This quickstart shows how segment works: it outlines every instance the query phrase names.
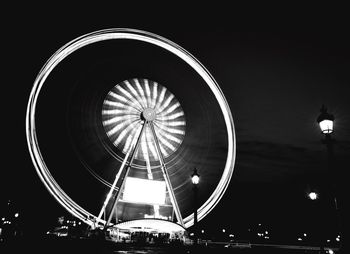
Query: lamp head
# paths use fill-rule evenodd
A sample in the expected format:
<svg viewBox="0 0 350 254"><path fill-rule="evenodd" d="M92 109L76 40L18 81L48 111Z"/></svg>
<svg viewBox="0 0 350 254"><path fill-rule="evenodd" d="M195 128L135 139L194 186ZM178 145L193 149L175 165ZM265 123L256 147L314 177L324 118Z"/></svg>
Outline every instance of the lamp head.
<svg viewBox="0 0 350 254"><path fill-rule="evenodd" d="M318 198L318 194L315 192L312 192L308 193L308 195L309 199L314 200L316 200Z"/></svg>
<svg viewBox="0 0 350 254"><path fill-rule="evenodd" d="M191 179L193 184L196 185L199 183L199 175L196 168L195 168L192 175L191 174Z"/></svg>
<svg viewBox="0 0 350 254"><path fill-rule="evenodd" d="M322 133L327 134L329 134L333 132L333 128L334 116L330 114L327 111L327 109L323 104L320 111L322 113L318 116L317 121L320 127Z"/></svg>

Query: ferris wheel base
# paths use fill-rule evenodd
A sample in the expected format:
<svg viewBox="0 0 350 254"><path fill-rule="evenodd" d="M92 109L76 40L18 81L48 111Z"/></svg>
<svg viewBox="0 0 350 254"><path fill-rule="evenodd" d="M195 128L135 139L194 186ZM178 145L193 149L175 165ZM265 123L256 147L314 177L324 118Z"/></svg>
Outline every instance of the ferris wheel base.
<svg viewBox="0 0 350 254"><path fill-rule="evenodd" d="M160 219L148 218L146 219L140 219L123 222L117 224L107 229L107 237L111 240L117 242L132 243L136 243L140 242L152 244L153 243L164 243L179 242L186 243L188 240L188 234L186 229L180 225L176 223L169 221Z"/></svg>

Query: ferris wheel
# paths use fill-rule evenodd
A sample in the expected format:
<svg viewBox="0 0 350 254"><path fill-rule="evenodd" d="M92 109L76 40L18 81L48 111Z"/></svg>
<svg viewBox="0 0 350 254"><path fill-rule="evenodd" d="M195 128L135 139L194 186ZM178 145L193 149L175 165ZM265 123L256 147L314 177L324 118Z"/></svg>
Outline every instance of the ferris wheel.
<svg viewBox="0 0 350 254"><path fill-rule="evenodd" d="M111 226L114 217L116 225L124 214L130 215L132 210L129 204L139 207L140 204L150 206L152 211L152 217L173 221L186 228L193 224L194 214L184 209L188 193L188 183L184 180L190 173L189 165L203 162L203 167L208 167L208 183L212 174L217 175L215 182L210 184L211 188L198 209L198 220L202 219L212 210L222 197L230 181L234 169L235 159L235 136L233 120L228 104L219 86L209 72L199 61L183 48L171 41L155 34L139 30L119 28L91 32L68 43L61 48L48 60L39 73L34 83L28 103L26 119L26 131L28 146L35 169L47 189L64 208L76 217L92 226L97 225L103 227ZM89 201L98 205L91 211L86 209L75 200L75 196L64 190L62 181L68 177L59 176L61 168L56 172L46 158L55 156L49 154L50 148L45 151L40 148L46 134L38 134L39 129L45 133L49 120L39 126L39 118L47 113L39 109L44 103L45 99L40 99L40 93L44 94L51 77L60 73L56 68L70 64L67 58L77 59L80 52L105 42L112 43L116 41L143 43L166 52L186 65L197 77L199 85L191 90L209 104L209 108L217 110L211 115L220 118L221 124L206 119L197 124L201 117L195 106L195 101L176 85L170 87L155 78L133 76L122 79L112 85L108 84L104 89L96 88L94 81L87 95L96 100L93 110L82 110L81 115L88 119L93 114L97 120L92 125L88 120L81 121L76 136L82 134L82 130L89 129L90 137L82 136L76 139L82 140L80 148L84 158L80 160L85 168L103 185L102 198L103 202ZM214 155L220 158L219 168L204 165L204 161L213 161ZM210 128L214 129L215 134L221 138L203 138ZM164 194L159 200L146 198L154 196L156 192ZM84 97L82 90L76 89L77 98ZM71 118L74 123L80 118L75 115ZM149 208L142 216L150 216ZM144 191L149 194L139 199ZM211 122L211 127L201 126ZM123 220L131 220L127 215ZM102 157L97 154L106 152ZM129 209L123 214L122 209ZM195 147L203 144L200 149ZM79 186L76 181L73 186ZM153 187L155 192L149 192ZM85 184L79 179L81 185ZM144 187L139 189L142 183ZM55 94L56 90L50 94ZM136 194L132 191L136 189Z"/></svg>

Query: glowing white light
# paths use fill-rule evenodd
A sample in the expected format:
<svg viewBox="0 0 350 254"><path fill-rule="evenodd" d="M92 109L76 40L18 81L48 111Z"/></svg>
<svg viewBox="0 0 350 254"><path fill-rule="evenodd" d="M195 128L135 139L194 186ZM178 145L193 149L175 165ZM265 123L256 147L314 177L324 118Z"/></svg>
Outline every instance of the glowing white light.
<svg viewBox="0 0 350 254"><path fill-rule="evenodd" d="M185 134L185 124L176 126L176 122L180 120L185 123L184 118L184 113L179 103L173 94L170 93L166 88L151 80L133 78L122 82L116 85L107 95L103 103L102 116L102 121L108 137L112 140L114 145L119 148L124 153L128 152L127 137L134 134L133 130L142 124L144 120L151 121L158 124L154 124L155 130L159 140L163 156L166 157L175 152L182 142ZM142 139L141 145L143 152L137 153L135 158L145 161L155 161L157 158L152 151L146 154L144 150L154 146L154 141L147 125L144 135L147 137ZM174 126L171 129L176 131L166 131L169 127L165 124L175 122ZM142 145L145 141L149 144L147 146ZM154 114L150 117L146 112ZM159 94L158 89L162 91ZM125 106L130 105L130 107Z"/></svg>
<svg viewBox="0 0 350 254"><path fill-rule="evenodd" d="M176 149L174 145L167 140L170 140L165 137L161 135L157 135L158 139L160 142L161 147L164 147L164 145L172 151L174 151ZM164 152L166 153L165 150Z"/></svg>
<svg viewBox="0 0 350 254"><path fill-rule="evenodd" d="M201 232L202 233L206 232L202 229Z"/></svg>
<svg viewBox="0 0 350 254"><path fill-rule="evenodd" d="M197 184L199 183L199 176L197 175L193 175L192 178L192 183L196 185Z"/></svg>
<svg viewBox="0 0 350 254"><path fill-rule="evenodd" d="M180 103L176 102L178 103L175 103L175 104L171 106L163 112L160 113L161 116L164 116L171 113L176 109L179 107L180 107Z"/></svg>
<svg viewBox="0 0 350 254"><path fill-rule="evenodd" d="M301 241L302 241L302 238L299 238L296 240Z"/></svg>
<svg viewBox="0 0 350 254"><path fill-rule="evenodd" d="M224 229L222 229L222 232L225 233L227 231Z"/></svg>
<svg viewBox="0 0 350 254"><path fill-rule="evenodd" d="M332 249L328 249L327 252L330 254L334 254L334 251Z"/></svg>
<svg viewBox="0 0 350 254"><path fill-rule="evenodd" d="M316 200L318 198L318 194L314 192L310 192L308 195L311 200Z"/></svg>
<svg viewBox="0 0 350 254"><path fill-rule="evenodd" d="M307 235L306 233L303 234L305 238Z"/></svg>
<svg viewBox="0 0 350 254"><path fill-rule="evenodd" d="M139 203L156 204L161 205L165 204L166 192L166 186L164 181L158 181L131 177L127 177L125 183L125 187L123 196L123 200L128 202Z"/></svg>
<svg viewBox="0 0 350 254"><path fill-rule="evenodd" d="M331 120L324 120L320 122L319 125L322 132L326 134L334 132L333 131L333 121Z"/></svg>
<svg viewBox="0 0 350 254"><path fill-rule="evenodd" d="M135 231L135 227L143 231L149 231L147 232L158 231L172 233L177 232L181 232L181 233L185 232L185 228L176 223L170 222L170 221L155 219L137 219L139 220L135 220L123 222L116 225L115 228L126 230L131 230Z"/></svg>
<svg viewBox="0 0 350 254"><path fill-rule="evenodd" d="M185 121L174 121L172 122L167 122L163 123L163 125L170 126L174 127L183 126L185 125Z"/></svg>
<svg viewBox="0 0 350 254"><path fill-rule="evenodd" d="M182 112L177 112L179 113L175 113L169 116L163 116L159 118L164 121L173 120L180 117L184 115L184 113Z"/></svg>
<svg viewBox="0 0 350 254"><path fill-rule="evenodd" d="M18 218L16 217L19 217L19 213L15 213L14 216L14 217Z"/></svg>

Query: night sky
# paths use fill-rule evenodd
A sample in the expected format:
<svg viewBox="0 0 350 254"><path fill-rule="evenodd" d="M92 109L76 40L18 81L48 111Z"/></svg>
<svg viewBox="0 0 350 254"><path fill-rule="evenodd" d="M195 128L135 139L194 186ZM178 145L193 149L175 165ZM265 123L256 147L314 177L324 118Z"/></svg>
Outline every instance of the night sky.
<svg viewBox="0 0 350 254"><path fill-rule="evenodd" d="M67 213L48 193L38 177L31 162L25 137L25 116L28 97L36 76L48 58L64 44L79 36L96 30L114 27L126 27L144 30L158 34L175 42L195 56L211 73L221 88L230 106L235 125L237 150L235 168L231 182L221 201L202 222L201 226L215 230L222 228L235 232L256 226L260 222L277 235L296 235L304 231L317 233L321 225L333 232L335 225L335 215L331 196L328 191L330 178L327 172L327 150L321 141L323 137L316 122L322 103L335 117L335 131L333 136L336 140L335 151L336 162L332 166L332 171L337 172L336 179L339 190L344 190L346 181L345 172L349 167L350 143L350 95L349 61L350 57L348 32L336 23L325 22L308 26L292 24L270 28L254 26L248 27L216 22L209 27L199 22L191 24L184 22L168 24L154 20L143 20L139 17L129 20L120 18L107 22L88 20L80 20L73 23L47 20L49 29L41 27L41 20L27 20L20 34L14 28L8 31L4 48L5 62L3 82L2 111L3 147L0 202L4 212L8 199L13 202L28 227L38 223L38 231L50 228L58 216ZM320 200L313 204L305 195L310 190L317 190L320 194ZM339 198L340 207L345 198L342 194Z"/></svg>

